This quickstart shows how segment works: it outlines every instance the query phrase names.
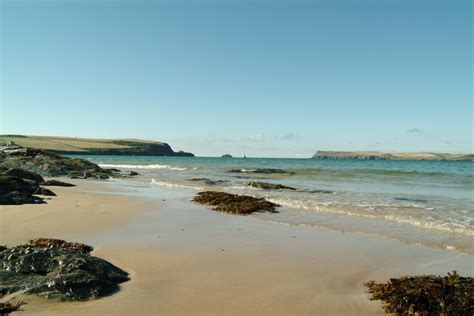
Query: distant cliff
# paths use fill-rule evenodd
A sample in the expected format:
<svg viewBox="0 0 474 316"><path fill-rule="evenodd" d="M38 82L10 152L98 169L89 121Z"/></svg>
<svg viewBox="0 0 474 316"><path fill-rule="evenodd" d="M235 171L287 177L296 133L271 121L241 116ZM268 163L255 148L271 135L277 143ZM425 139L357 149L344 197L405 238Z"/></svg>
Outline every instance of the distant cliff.
<svg viewBox="0 0 474 316"><path fill-rule="evenodd" d="M396 153L386 153L374 151L317 151L312 158L317 159L348 159L371 160L438 160L461 161L474 161L474 154L457 154L435 153L416 152Z"/></svg>
<svg viewBox="0 0 474 316"><path fill-rule="evenodd" d="M16 144L23 147L38 149L45 149L58 154L91 155L125 155L148 156L186 156L193 157L193 153L184 152L180 151L176 153L168 144L159 142L134 139L95 139L64 137L38 136L8 135L0 135L0 146Z"/></svg>

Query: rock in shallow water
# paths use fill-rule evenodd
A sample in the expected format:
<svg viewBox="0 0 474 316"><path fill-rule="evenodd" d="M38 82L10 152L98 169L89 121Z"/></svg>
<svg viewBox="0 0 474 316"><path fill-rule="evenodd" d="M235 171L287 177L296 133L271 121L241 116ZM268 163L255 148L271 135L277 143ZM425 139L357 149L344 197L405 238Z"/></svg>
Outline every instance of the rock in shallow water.
<svg viewBox="0 0 474 316"><path fill-rule="evenodd" d="M286 171L288 170L269 168L259 168L255 169L248 169L250 170L244 169L232 169L226 172L233 173L245 173L264 174L287 174L291 175L295 173L294 172Z"/></svg>
<svg viewBox="0 0 474 316"><path fill-rule="evenodd" d="M259 182L253 181L248 183L248 186L251 186L257 188L274 190L278 190L282 189L287 190L296 190L295 188L279 184L275 184L263 182Z"/></svg>
<svg viewBox="0 0 474 316"><path fill-rule="evenodd" d="M129 280L128 273L102 259L89 255L92 247L77 243L71 243L54 239L40 239L29 243L0 251L0 259L2 263L0 270L0 297L21 290L28 294L35 294L51 298L57 298L61 300L82 300L101 297L116 292L119 288L119 283Z"/></svg>

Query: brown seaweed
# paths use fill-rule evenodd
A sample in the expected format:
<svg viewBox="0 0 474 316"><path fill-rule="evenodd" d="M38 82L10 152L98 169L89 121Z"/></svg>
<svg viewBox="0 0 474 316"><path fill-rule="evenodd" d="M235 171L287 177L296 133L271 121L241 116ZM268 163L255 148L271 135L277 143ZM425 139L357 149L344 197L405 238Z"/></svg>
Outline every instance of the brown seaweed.
<svg viewBox="0 0 474 316"><path fill-rule="evenodd" d="M259 211L275 212L275 207L280 205L268 201L263 198L259 198L243 195L231 194L223 192L211 191L203 191L205 192L200 192L194 197L193 201L202 204L212 205L215 206L214 210L227 213L244 215Z"/></svg>
<svg viewBox="0 0 474 316"><path fill-rule="evenodd" d="M30 240L28 244L17 246L17 248L20 247L26 248L27 247L39 247L54 248L58 248L69 249L81 252L86 254L93 251L93 247L85 244L74 242L68 242L63 240L50 238L40 238L38 239Z"/></svg>
<svg viewBox="0 0 474 316"><path fill-rule="evenodd" d="M378 300L384 302L383 307L386 313L391 313L407 315L474 315L474 278L470 277L460 277L455 270L443 277L430 275L426 276L403 276L399 278L392 278L388 283L376 283L372 281L365 283L372 300Z"/></svg>

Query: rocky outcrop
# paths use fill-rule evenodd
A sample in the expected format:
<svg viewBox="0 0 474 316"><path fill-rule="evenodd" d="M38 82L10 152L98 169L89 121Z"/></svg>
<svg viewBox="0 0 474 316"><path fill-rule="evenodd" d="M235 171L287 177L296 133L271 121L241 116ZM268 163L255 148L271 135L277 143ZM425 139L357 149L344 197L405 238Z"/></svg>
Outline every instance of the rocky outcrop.
<svg viewBox="0 0 474 316"><path fill-rule="evenodd" d="M347 151L317 151L312 158L317 159L346 159L369 160L437 160L460 161L474 161L474 154L457 154L435 153L414 152L398 153L386 153L374 151L353 151L355 152Z"/></svg>
<svg viewBox="0 0 474 316"><path fill-rule="evenodd" d="M296 190L296 189L292 187L279 184L275 184L263 182L261 182L251 181L253 182L249 182L248 185L249 186L262 189L271 190Z"/></svg>
<svg viewBox="0 0 474 316"><path fill-rule="evenodd" d="M44 188L41 188L37 183L17 177L0 174L0 205L9 205L32 204L38 204L45 203L43 198L35 196L35 194L50 195L54 195L54 193Z"/></svg>
<svg viewBox="0 0 474 316"><path fill-rule="evenodd" d="M41 175L21 169L16 168L12 168L3 173L6 174L4 175L16 177L33 181L37 184L41 184L45 182L45 181Z"/></svg>
<svg viewBox="0 0 474 316"><path fill-rule="evenodd" d="M45 203L44 199L34 195L55 196L56 194L50 190L42 187L43 186L73 186L75 185L55 180L50 180L46 181L38 174L20 169L15 168L0 172L0 205L12 205Z"/></svg>
<svg viewBox="0 0 474 316"><path fill-rule="evenodd" d="M197 203L215 206L213 210L232 214L245 215L258 211L271 212L271 213L275 212L275 208L280 205L268 201L263 198L259 198L243 195L231 194L223 192L209 191L203 191L205 192L200 192L194 197L193 201Z"/></svg>
<svg viewBox="0 0 474 316"><path fill-rule="evenodd" d="M82 159L64 157L44 150L25 148L21 148L12 150L8 149L0 151L0 168L5 169L21 169L23 173L27 171L39 174L45 176L65 176L73 178L79 178L84 179L88 178L99 179L107 179L113 176L119 176L119 173L104 169L89 161Z"/></svg>
<svg viewBox="0 0 474 316"><path fill-rule="evenodd" d="M28 294L35 294L49 298L57 298L61 300L82 300L100 297L111 294L119 290L119 284L129 280L128 273L102 259L90 255L91 247L86 245L53 239L42 239L36 241L32 241L28 244L14 247L0 249L0 259L2 263L0 267L0 297L21 290Z"/></svg>

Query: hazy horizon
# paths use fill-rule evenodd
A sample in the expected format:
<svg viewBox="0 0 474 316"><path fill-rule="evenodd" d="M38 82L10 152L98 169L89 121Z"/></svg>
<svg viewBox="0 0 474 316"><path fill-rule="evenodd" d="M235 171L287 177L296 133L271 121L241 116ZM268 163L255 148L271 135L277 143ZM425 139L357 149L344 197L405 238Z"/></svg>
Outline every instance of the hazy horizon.
<svg viewBox="0 0 474 316"><path fill-rule="evenodd" d="M307 158L319 150L472 153L472 1L191 1L1 1L1 23L0 134L44 135L98 138L137 138L167 142L176 150L190 151L199 156L240 155L243 151L250 157L286 157Z"/></svg>

